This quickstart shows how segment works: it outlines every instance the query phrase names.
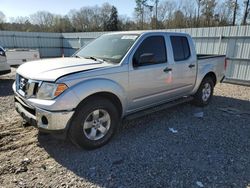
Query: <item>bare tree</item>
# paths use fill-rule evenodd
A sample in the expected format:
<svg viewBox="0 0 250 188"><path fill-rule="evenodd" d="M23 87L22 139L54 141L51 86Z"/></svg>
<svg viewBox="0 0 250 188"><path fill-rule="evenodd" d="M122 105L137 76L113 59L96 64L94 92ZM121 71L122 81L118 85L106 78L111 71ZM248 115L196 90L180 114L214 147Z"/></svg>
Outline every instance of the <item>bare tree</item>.
<svg viewBox="0 0 250 188"><path fill-rule="evenodd" d="M52 13L45 11L38 11L37 13L30 15L31 24L32 23L36 25L39 25L43 31L50 31L50 28L53 26L54 22L54 15Z"/></svg>
<svg viewBox="0 0 250 188"><path fill-rule="evenodd" d="M140 17L141 27L142 30L144 26L144 19L145 7L148 7L148 3L147 5L148 0L135 0L136 4L135 11L137 16Z"/></svg>
<svg viewBox="0 0 250 188"><path fill-rule="evenodd" d="M0 12L0 23L1 23L5 22L5 18L6 18L5 14L1 11Z"/></svg>
<svg viewBox="0 0 250 188"><path fill-rule="evenodd" d="M17 16L19 17L13 17L9 18L10 22L12 23L16 23L23 24L28 21L29 21L29 17Z"/></svg>
<svg viewBox="0 0 250 188"><path fill-rule="evenodd" d="M238 2L239 1L235 0L234 4L234 8L233 19L233 27L235 25L236 19L237 11L239 8Z"/></svg>
<svg viewBox="0 0 250 188"><path fill-rule="evenodd" d="M164 22L166 27L168 27L167 22L173 19L174 15L175 10L176 12L177 6L177 5L175 1L170 1L166 0L161 2L160 1L158 8L158 21L163 22Z"/></svg>
<svg viewBox="0 0 250 188"><path fill-rule="evenodd" d="M218 4L216 10L216 14L218 14L217 18L219 21L219 25L235 25L236 21L236 18L239 8L238 4L236 4L237 2L237 0L223 0L225 1L220 4Z"/></svg>
<svg viewBox="0 0 250 188"><path fill-rule="evenodd" d="M244 15L243 16L242 25L246 25L247 23L247 19L249 11L249 0L245 0L244 2L245 6Z"/></svg>
<svg viewBox="0 0 250 188"><path fill-rule="evenodd" d="M184 0L183 1L180 9L184 15L185 23L184 27L194 27L195 25L195 20L196 22L195 17L196 16L195 9L193 7L194 3L195 5L195 0ZM193 3L191 2L193 1Z"/></svg>
<svg viewBox="0 0 250 188"><path fill-rule="evenodd" d="M100 19L102 20L102 24L103 30L108 30L108 24L110 17L110 16L112 12L112 5L111 5L108 3L104 3L101 8L100 11L101 9L101 15Z"/></svg>
<svg viewBox="0 0 250 188"><path fill-rule="evenodd" d="M200 12L201 0L196 0L197 2L198 9L197 10L197 28L199 25L199 23L200 19L199 21L200 16Z"/></svg>
<svg viewBox="0 0 250 188"><path fill-rule="evenodd" d="M201 0L201 10L203 18L203 22L204 26L212 26L212 22L214 18L215 8L217 4L216 0Z"/></svg>

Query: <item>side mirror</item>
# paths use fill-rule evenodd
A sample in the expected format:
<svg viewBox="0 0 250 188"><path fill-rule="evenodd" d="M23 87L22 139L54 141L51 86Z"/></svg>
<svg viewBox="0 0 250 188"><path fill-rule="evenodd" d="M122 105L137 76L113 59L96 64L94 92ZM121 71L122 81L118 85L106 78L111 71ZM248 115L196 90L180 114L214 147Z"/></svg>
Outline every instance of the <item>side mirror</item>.
<svg viewBox="0 0 250 188"><path fill-rule="evenodd" d="M154 62L153 58L154 60L154 54L152 53L145 53L141 55L140 55L138 63L141 64L153 63Z"/></svg>
<svg viewBox="0 0 250 188"><path fill-rule="evenodd" d="M0 50L0 56L4 56L5 57L6 56L5 52L1 47Z"/></svg>

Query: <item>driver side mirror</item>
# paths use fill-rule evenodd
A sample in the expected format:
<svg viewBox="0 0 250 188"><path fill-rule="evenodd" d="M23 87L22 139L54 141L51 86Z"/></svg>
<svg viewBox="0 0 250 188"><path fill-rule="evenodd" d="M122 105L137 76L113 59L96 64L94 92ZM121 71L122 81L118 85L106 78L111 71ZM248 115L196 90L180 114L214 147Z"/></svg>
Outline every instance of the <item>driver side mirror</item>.
<svg viewBox="0 0 250 188"><path fill-rule="evenodd" d="M139 60L136 60L134 57L133 61L133 65L136 67L141 66L139 65L149 64L154 62L154 54L152 53L144 53L140 55Z"/></svg>
<svg viewBox="0 0 250 188"><path fill-rule="evenodd" d="M5 57L6 56L5 52L1 47L0 50L0 56L4 56Z"/></svg>

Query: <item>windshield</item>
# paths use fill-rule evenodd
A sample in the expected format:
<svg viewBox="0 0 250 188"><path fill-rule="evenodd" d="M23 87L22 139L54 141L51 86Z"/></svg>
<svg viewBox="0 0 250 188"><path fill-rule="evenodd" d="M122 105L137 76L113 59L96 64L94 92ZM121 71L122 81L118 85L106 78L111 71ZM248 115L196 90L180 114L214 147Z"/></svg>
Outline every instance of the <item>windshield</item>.
<svg viewBox="0 0 250 188"><path fill-rule="evenodd" d="M78 57L91 58L95 58L102 59L102 60L114 63L119 63L130 48L134 43L138 37L140 35L130 34L112 34L110 35L104 35L98 38L87 45L78 51L78 52L74 55Z"/></svg>

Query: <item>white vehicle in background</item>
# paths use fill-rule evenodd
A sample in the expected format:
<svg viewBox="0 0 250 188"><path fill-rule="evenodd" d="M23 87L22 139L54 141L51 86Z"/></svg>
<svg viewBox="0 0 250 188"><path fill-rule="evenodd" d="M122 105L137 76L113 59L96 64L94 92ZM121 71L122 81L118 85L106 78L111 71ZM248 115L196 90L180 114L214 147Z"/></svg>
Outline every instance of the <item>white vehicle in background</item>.
<svg viewBox="0 0 250 188"><path fill-rule="evenodd" d="M0 46L0 75L6 74L11 72L11 70L10 65L7 64L6 59L6 54L4 49Z"/></svg>
<svg viewBox="0 0 250 188"><path fill-rule="evenodd" d="M20 65L26 62L31 61L37 60L41 58L40 57L39 50L35 49L8 49L7 51L6 49L7 63L12 66L15 65Z"/></svg>

